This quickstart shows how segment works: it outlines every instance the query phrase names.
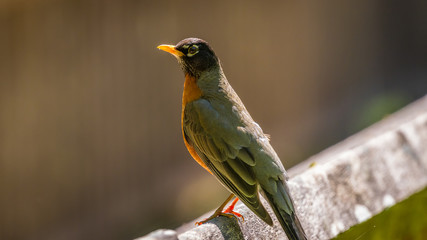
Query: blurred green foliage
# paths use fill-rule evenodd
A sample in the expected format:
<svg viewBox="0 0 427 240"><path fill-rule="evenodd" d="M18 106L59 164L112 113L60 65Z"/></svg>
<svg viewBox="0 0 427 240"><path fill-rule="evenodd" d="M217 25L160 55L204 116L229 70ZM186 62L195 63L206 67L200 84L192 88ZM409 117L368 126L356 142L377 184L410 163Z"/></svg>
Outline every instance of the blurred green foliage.
<svg viewBox="0 0 427 240"><path fill-rule="evenodd" d="M362 223L351 228L347 231L339 235L334 240L356 239L358 240L367 239L373 240L394 239L421 240L426 239L427 233L427 187L425 189L413 195L407 199L385 210L381 213Z"/></svg>
<svg viewBox="0 0 427 240"><path fill-rule="evenodd" d="M392 91L388 92L385 92L372 97L363 104L362 105L359 111L355 111L356 115L354 121L351 125L352 131L350 132L354 133L371 125L381 120L391 114L402 108L408 104L412 101L411 97L406 93L402 91Z"/></svg>

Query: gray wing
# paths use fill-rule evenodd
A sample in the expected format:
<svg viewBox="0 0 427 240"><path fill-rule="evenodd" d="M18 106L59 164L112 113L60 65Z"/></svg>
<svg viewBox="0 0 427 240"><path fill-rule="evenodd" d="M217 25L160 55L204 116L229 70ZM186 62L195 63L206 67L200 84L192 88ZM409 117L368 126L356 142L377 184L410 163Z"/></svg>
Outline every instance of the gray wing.
<svg viewBox="0 0 427 240"><path fill-rule="evenodd" d="M272 225L272 220L260 201L258 191L258 183L253 168L256 164L253 156L247 148L251 140L249 135L242 129L231 123L225 119L215 110L207 100L203 99L199 99L190 103L188 103L184 111L183 126L184 136L186 140L195 150L205 164L223 185L236 195L242 202L267 223Z"/></svg>

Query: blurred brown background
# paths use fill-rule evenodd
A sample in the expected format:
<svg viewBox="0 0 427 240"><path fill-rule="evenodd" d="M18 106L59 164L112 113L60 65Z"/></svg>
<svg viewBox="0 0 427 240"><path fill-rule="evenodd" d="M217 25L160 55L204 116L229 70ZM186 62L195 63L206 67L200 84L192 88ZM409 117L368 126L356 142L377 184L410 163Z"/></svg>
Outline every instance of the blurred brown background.
<svg viewBox="0 0 427 240"><path fill-rule="evenodd" d="M193 161L187 152L181 138L180 119L183 76L174 57L156 49L157 45L165 43L174 44L186 37L199 37L209 41L221 59L226 75L254 118L272 138L272 144L288 168L378 120L427 93L427 1L336 1L307 3L303 1L148 1L126 0L116 1L82 0L1 0L0 5L0 239L132 239L158 228L174 228L219 205L227 195L220 184Z"/></svg>

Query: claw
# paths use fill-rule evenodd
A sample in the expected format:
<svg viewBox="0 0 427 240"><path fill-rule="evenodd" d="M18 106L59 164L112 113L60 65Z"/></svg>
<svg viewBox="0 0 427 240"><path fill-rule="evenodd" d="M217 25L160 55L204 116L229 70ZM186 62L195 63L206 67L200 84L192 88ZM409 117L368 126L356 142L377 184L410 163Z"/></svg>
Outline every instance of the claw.
<svg viewBox="0 0 427 240"><path fill-rule="evenodd" d="M233 211L235 205L239 199L237 197L226 210L222 211L224 207L234 196L234 194L231 194L227 199L211 216L204 220L199 222L197 222L194 224L199 226L219 216L223 216L230 217L228 218L235 217L237 220L240 216L244 222L244 217L240 214L236 212Z"/></svg>
<svg viewBox="0 0 427 240"><path fill-rule="evenodd" d="M244 221L244 217L240 214L237 212L233 211L235 206L235 205L239 199L237 197L228 208L224 211L223 212L223 213L227 213L231 214L235 217L238 218L238 217L242 218L243 222Z"/></svg>

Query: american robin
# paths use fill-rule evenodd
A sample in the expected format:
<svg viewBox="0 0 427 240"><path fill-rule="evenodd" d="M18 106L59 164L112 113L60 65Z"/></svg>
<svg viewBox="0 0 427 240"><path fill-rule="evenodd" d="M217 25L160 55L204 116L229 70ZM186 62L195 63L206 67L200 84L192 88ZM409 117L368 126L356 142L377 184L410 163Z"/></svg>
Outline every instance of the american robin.
<svg viewBox="0 0 427 240"><path fill-rule="evenodd" d="M224 75L219 59L206 41L196 38L188 38L181 41L176 45L160 45L158 48L171 54L176 57L185 75L184 88L182 102L182 130L185 145L193 158L203 167L214 176L232 193L213 215L204 221L197 223L201 224L220 215L231 216L242 216L232 210L239 199L259 217L269 225L273 225L272 219L260 201L258 190L265 196L289 239L306 239L306 235L296 214L292 198L286 183L287 174L278 156L269 143L269 138L252 118ZM223 209L234 196L238 196L224 212Z"/></svg>

